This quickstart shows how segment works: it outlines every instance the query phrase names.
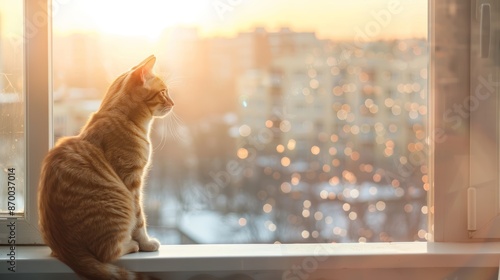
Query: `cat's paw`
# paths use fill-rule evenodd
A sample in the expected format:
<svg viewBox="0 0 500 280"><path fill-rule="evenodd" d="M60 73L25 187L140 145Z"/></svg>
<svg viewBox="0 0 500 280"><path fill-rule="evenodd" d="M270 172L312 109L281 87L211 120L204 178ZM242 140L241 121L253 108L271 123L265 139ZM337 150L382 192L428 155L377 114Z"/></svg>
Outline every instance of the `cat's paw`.
<svg viewBox="0 0 500 280"><path fill-rule="evenodd" d="M140 247L139 246L138 242L137 242L133 240L131 242L130 250L129 248L130 253L133 253L138 252Z"/></svg>
<svg viewBox="0 0 500 280"><path fill-rule="evenodd" d="M148 241L140 243L139 246L140 251L145 251L149 252L154 251L158 251L158 250L160 246L160 242L155 238L152 238L148 240Z"/></svg>
<svg viewBox="0 0 500 280"><path fill-rule="evenodd" d="M122 244L121 251L121 255L123 255L138 252L139 250L139 243L134 240L131 240L127 243Z"/></svg>

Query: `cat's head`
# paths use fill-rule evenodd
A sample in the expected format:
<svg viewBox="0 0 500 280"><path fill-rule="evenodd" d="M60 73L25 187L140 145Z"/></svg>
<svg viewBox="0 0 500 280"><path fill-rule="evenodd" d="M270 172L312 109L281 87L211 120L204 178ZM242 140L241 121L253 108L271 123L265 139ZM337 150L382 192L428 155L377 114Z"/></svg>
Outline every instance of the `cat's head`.
<svg viewBox="0 0 500 280"><path fill-rule="evenodd" d="M143 88L143 92L136 100L140 102L141 101L145 103L151 111L154 117L164 117L172 110L174 103L172 99L170 98L167 86L160 77L154 74L153 68L156 61L156 56L151 55L136 66L131 69L131 79L139 84L139 86Z"/></svg>
<svg viewBox="0 0 500 280"><path fill-rule="evenodd" d="M138 110L149 113L153 117L164 117L172 110L174 103L169 95L167 86L160 77L156 76L153 70L156 60L156 56L152 55L128 71L120 76L113 82L103 103L108 103L112 106L120 106L118 103L126 105L130 110ZM120 100L125 102L113 102Z"/></svg>

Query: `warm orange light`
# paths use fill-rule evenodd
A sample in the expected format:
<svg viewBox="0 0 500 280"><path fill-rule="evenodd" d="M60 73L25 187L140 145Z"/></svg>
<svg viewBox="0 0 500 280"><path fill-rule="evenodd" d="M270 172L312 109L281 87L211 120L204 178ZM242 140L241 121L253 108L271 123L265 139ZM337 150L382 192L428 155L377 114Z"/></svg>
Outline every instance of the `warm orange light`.
<svg viewBox="0 0 500 280"><path fill-rule="evenodd" d="M269 6L268 1L262 0L255 0L248 3L244 1L227 1L193 0L171 1L155 0L133 1L109 0L104 1L92 0L87 0L71 4L71 9L66 9L63 13L79 13L76 21L73 14L55 25L59 28L55 32L94 31L122 35L135 36L139 35L155 38L166 28L174 26L197 26L203 36L231 36L239 32L249 30L264 24L268 29L276 30L284 26L290 27L295 30L306 31L315 30L318 35L323 38L333 38L354 39L360 32L364 32L374 24L382 28L373 16L367 16L366 11L376 12L382 9L387 9L387 0L374 0L364 3L362 8L357 1L321 1L316 4L311 4L307 1L295 0L285 1L283 5L279 4ZM404 3L404 9L401 14L391 16L391 23L374 34L370 34L369 39L376 40L382 38L409 37L425 37L427 33L427 5L418 1ZM340 23L344 26L352 26L358 28L338 28ZM412 17L402 16L408 14L405 11L412 11ZM64 9L60 8L52 13L55 15ZM311 86L316 88L316 81ZM296 18L301 18L299 22L295 21Z"/></svg>

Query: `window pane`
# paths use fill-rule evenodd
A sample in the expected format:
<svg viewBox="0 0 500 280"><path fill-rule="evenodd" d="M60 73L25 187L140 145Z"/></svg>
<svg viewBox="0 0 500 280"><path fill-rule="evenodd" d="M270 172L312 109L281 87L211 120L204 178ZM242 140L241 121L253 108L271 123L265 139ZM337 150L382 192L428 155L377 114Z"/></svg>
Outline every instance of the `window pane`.
<svg viewBox="0 0 500 280"><path fill-rule="evenodd" d="M428 179L426 134L427 104L427 1L316 1L314 5L301 1L198 1L145 1L138 5L120 2L121 13L114 12L118 2L72 1L59 7L54 17L54 132L56 137L77 134L91 112L96 110L107 87L114 78L152 53L158 55L157 72L166 79L176 105L173 114L156 122L152 133L153 163L146 187L144 204L147 212L150 234L165 243L254 243L402 241L425 240L427 235L427 203Z"/></svg>
<svg viewBox="0 0 500 280"><path fill-rule="evenodd" d="M0 0L0 144L0 198L0 217L18 215L24 213L25 155L24 123L25 119L23 79L23 10L22 1L10 0Z"/></svg>

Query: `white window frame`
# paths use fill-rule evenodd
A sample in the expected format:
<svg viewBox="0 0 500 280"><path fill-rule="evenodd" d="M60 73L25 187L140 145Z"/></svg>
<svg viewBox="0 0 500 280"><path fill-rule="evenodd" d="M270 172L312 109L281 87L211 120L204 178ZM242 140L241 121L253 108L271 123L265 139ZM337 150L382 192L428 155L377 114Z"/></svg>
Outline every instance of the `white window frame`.
<svg viewBox="0 0 500 280"><path fill-rule="evenodd" d="M469 185L469 168L470 164L469 137L469 126L467 121L462 122L462 126L457 131L446 122L445 114L452 104L460 102L469 96L469 71L463 71L458 73L451 73L447 72L449 65L448 56L463 57L468 68L469 47L460 46L453 40L466 42L469 36L468 27L470 23L470 12L457 9L454 13L460 13L461 21L467 27L461 26L464 38L451 38L446 36L445 32L454 33L447 30L436 30L431 27L437 26L439 20L447 20L452 16L446 14L445 9L452 1L431 0L429 6L430 20L429 24L430 28L429 36L430 48L430 70L429 74L430 110L431 114L429 120L430 151L431 189L429 196L430 227L433 227L433 241L438 242L466 242L470 241L467 229L467 189ZM450 53L440 58L439 53ZM459 23L455 21L457 30ZM448 77L444 77L444 73L448 73ZM461 2L469 2L465 0Z"/></svg>
<svg viewBox="0 0 500 280"><path fill-rule="evenodd" d="M429 35L430 47L429 96L429 154L431 191L429 191L429 228L431 235L428 242L408 243L332 244L265 245L163 245L158 253L140 253L124 256L119 263L136 271L166 271L181 273L184 280L195 271L211 271L215 273L248 272L252 273L278 271L282 274L298 265L308 265L315 262L319 265L310 275L331 275L327 274L313 274L334 271L343 274L362 269L367 270L369 276L384 275L386 279L400 279L401 274L391 274L394 267L426 275L420 268L429 267L444 270L463 267L486 268L498 267L500 259L500 242L484 242L465 244L472 241L467 225L467 191L470 179L469 169L470 165L469 134L468 122L458 131L450 127L442 117L451 104L458 100L460 102L470 96L469 84L469 71L460 72L445 84L435 78L445 63L436 54L450 49L458 56L470 57L470 50L466 47L461 48L442 35L449 30L432 30L438 20L445 20L442 7L453 1L464 3L469 0L429 0ZM25 0L25 18L27 22L38 22L37 32L31 33L30 24L25 24L26 34L25 38L26 124L27 200L25 217L17 220L17 244L41 244L38 228L37 187L41 162L52 143L51 128L51 59L51 17L50 0ZM40 273L59 275L72 272L66 266L48 256L49 249L45 247L22 247L18 251L27 273ZM466 22L463 36L469 36L470 10L456 9L455 23L460 30L459 22ZM0 276L6 272L5 266L6 254L0 249ZM6 222L0 220L0 227L4 228ZM329 245L330 251L319 251ZM0 239L0 243L6 243L4 239ZM38 274L35 279L43 279Z"/></svg>
<svg viewBox="0 0 500 280"><path fill-rule="evenodd" d="M432 175L430 179L432 183L429 201L430 212L429 228L433 227L434 233L433 240L437 242L467 242L490 241L500 238L500 225L498 165L498 138L494 148L486 151L483 147L493 147L483 137L479 137L477 132L471 133L474 129L497 129L494 124L481 127L471 127L471 123L477 122L477 118L484 117L485 102L498 102L494 92L489 99L482 98L485 89L484 80L490 79L485 71L478 71L477 65L479 44L478 39L479 31L474 29L479 27L478 7L482 4L489 3L498 7L498 1L484 0L455 0L441 1L433 0L429 2L430 28L430 83L429 88L431 93L429 128L428 134L432 143L430 151ZM457 106L469 107L470 117L466 115L452 114ZM440 30L432 27L441 26L437 21L447 21L454 17L447 27ZM490 40L489 44L497 49L498 42ZM478 97L478 86L483 87ZM480 104L472 106L470 102ZM499 89L495 84L496 93ZM465 42L471 42L467 47ZM488 174L488 179L483 175Z"/></svg>
<svg viewBox="0 0 500 280"><path fill-rule="evenodd" d="M38 217L37 194L39 175L41 168L41 162L52 144L51 127L51 66L51 12L49 0L24 0L24 32L23 36L24 46L24 82L25 104L25 136L26 150L25 163L26 169L25 188L25 208L23 217L16 219L16 244L43 244L38 227ZM6 230L0 230L0 244L8 244L8 235ZM0 228L5 229L13 220L0 220Z"/></svg>
<svg viewBox="0 0 500 280"><path fill-rule="evenodd" d="M468 218L467 225L471 239L492 238L500 238L500 182L499 178L500 148L500 124L499 115L500 111L499 102L500 85L499 80L500 67L498 65L498 45L500 41L500 19L500 2L491 0L480 0L473 4L471 28L471 59L470 96L466 103L469 107L470 115L470 185L468 189L468 200L467 204Z"/></svg>

